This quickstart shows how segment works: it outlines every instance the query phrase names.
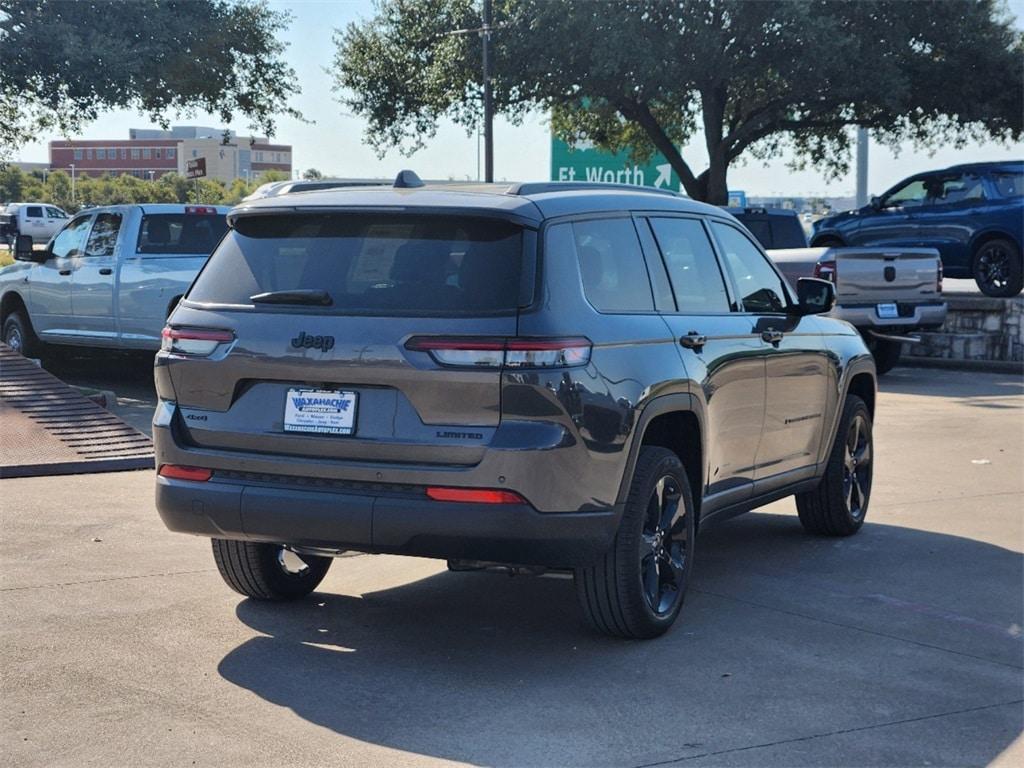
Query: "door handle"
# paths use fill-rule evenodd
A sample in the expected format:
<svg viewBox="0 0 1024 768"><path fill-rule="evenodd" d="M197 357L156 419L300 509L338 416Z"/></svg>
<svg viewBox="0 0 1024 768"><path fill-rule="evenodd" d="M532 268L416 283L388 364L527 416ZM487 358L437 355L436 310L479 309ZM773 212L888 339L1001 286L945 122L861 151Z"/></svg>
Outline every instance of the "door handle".
<svg viewBox="0 0 1024 768"><path fill-rule="evenodd" d="M679 342L682 346L690 349L699 350L707 343L707 339L706 335L701 335L694 331L691 331L679 339Z"/></svg>
<svg viewBox="0 0 1024 768"><path fill-rule="evenodd" d="M768 329L761 333L761 337L764 341L777 346L781 342L784 337L784 332L772 329Z"/></svg>
<svg viewBox="0 0 1024 768"><path fill-rule="evenodd" d="M99 274L102 275L111 275L112 273L112 268L102 268L100 269L99 270Z"/></svg>
<svg viewBox="0 0 1024 768"><path fill-rule="evenodd" d="M71 275L72 271L71 269L61 269L58 273L62 276L67 276Z"/></svg>

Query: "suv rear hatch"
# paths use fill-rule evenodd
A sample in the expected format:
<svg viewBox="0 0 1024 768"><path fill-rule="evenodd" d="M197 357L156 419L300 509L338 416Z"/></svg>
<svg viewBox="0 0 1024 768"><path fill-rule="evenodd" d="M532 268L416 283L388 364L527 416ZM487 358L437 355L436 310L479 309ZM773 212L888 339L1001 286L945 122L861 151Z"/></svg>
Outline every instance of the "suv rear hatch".
<svg viewBox="0 0 1024 768"><path fill-rule="evenodd" d="M518 307L532 300L535 239L532 232L506 220L437 214L335 212L329 213L272 213L239 217L170 320L160 363L167 366L181 414L182 437L197 447L290 456L299 459L335 459L471 466L479 461L500 419L501 365L444 367L436 342L457 344L461 337L486 337L497 343L516 335ZM419 344L425 336L436 343Z"/></svg>

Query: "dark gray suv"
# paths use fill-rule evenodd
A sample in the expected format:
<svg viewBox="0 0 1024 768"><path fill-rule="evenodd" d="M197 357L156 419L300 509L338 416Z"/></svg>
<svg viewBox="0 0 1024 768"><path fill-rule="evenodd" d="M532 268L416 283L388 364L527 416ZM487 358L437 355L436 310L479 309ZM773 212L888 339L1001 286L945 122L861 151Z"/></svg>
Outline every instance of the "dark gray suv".
<svg viewBox="0 0 1024 768"><path fill-rule="evenodd" d="M317 588L335 555L347 550L444 558L455 568L509 566L573 570L585 616L603 633L650 638L667 630L680 611L693 563L697 532L710 523L794 494L804 528L817 534L850 535L862 525L870 496L875 373L871 356L852 326L820 316L834 301L830 282L801 280L796 297L749 233L725 212L669 193L607 185L541 183L429 187L405 171L392 187L319 191L255 201L229 213L229 231L169 321L156 365L157 507L169 529L212 537L215 560L226 582L244 596L272 600L299 598Z"/></svg>

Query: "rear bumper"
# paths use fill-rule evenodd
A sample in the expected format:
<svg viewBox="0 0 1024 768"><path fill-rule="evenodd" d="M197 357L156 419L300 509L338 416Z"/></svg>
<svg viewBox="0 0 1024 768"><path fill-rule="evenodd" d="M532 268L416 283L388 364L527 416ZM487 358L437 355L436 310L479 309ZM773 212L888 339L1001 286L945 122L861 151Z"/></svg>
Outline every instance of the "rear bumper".
<svg viewBox="0 0 1024 768"><path fill-rule="evenodd" d="M601 512L540 513L528 505L455 503L437 502L422 496L378 495L329 490L307 490L270 484L227 481L216 478L208 482L190 482L157 477L156 502L161 519L171 531L218 538L279 543L325 549L350 550L557 567L590 564L610 548L622 511L619 506Z"/></svg>
<svg viewBox="0 0 1024 768"><path fill-rule="evenodd" d="M940 327L944 323L947 312L946 302L941 302L911 305L898 302L901 316L894 318L879 318L876 305L837 306L833 312L833 316L848 322L859 329L869 328L881 331L888 330L904 332L919 329L932 329Z"/></svg>

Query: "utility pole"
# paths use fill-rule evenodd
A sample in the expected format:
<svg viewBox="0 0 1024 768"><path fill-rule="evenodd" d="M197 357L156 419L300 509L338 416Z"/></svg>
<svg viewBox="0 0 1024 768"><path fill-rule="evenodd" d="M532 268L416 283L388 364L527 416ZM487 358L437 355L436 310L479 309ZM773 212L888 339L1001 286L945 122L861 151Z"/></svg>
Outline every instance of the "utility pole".
<svg viewBox="0 0 1024 768"><path fill-rule="evenodd" d="M75 170L75 164L70 164L71 174L71 199L73 203L76 201L75 188L76 175Z"/></svg>
<svg viewBox="0 0 1024 768"><path fill-rule="evenodd" d="M484 122L484 149L485 157L484 164L485 182L493 182L493 104L491 82L491 44L492 0L483 0L482 29L481 28L482 46L483 94Z"/></svg>
<svg viewBox="0 0 1024 768"><path fill-rule="evenodd" d="M861 208L867 205L868 199L868 165L869 135L867 129L858 126L857 130L856 159L856 207Z"/></svg>

